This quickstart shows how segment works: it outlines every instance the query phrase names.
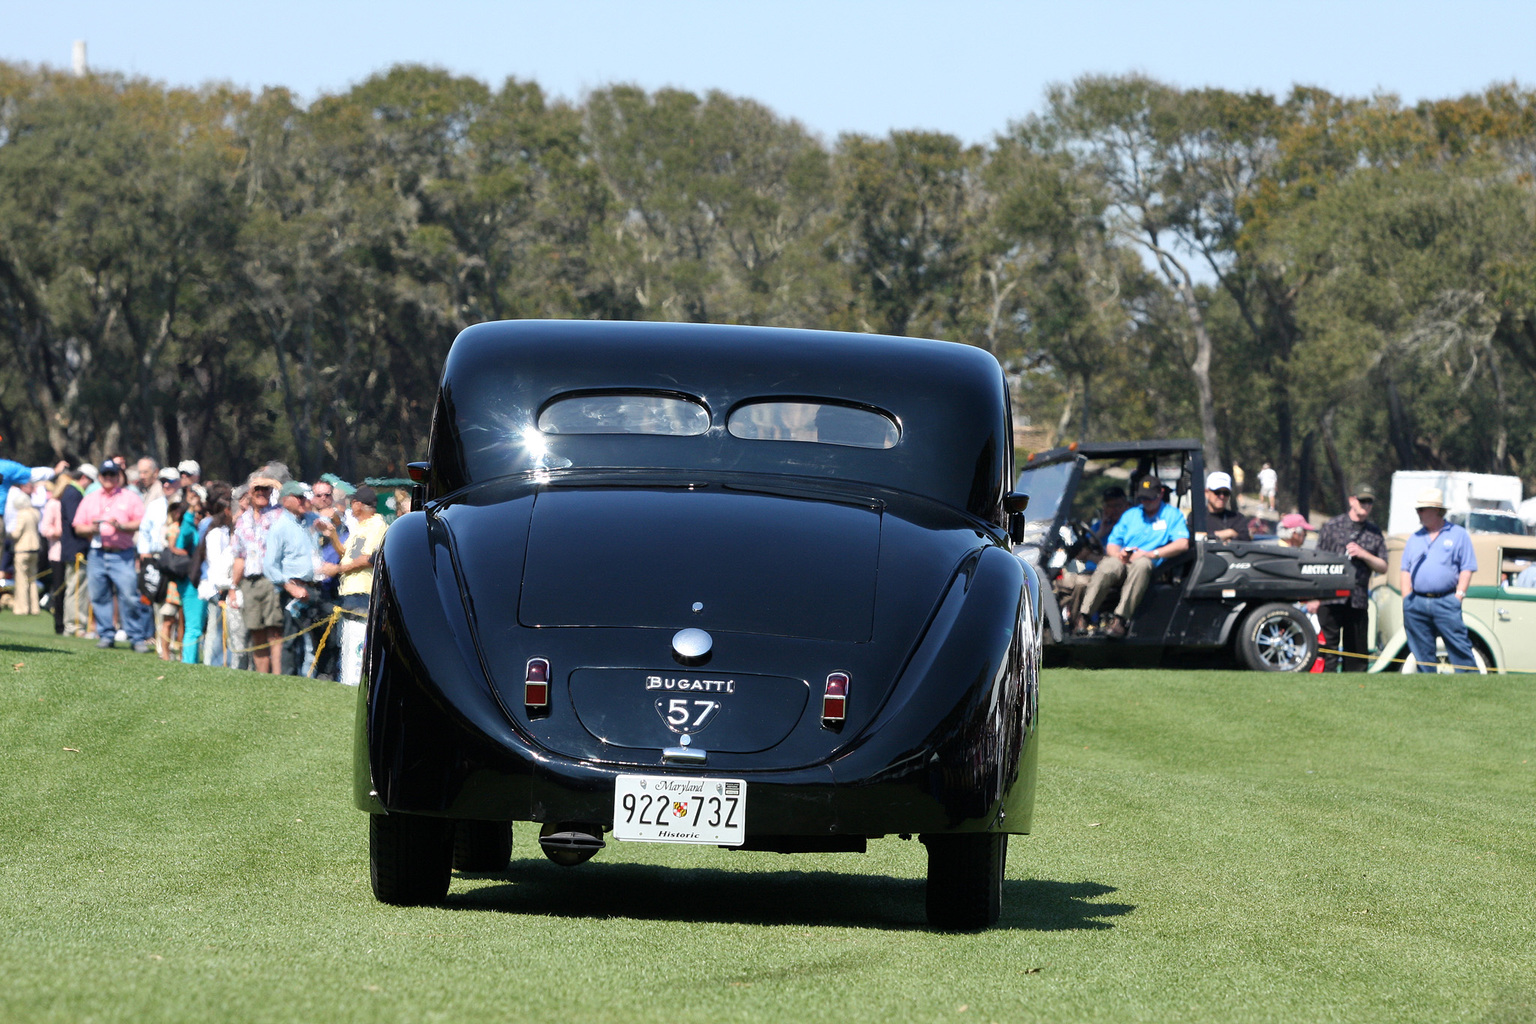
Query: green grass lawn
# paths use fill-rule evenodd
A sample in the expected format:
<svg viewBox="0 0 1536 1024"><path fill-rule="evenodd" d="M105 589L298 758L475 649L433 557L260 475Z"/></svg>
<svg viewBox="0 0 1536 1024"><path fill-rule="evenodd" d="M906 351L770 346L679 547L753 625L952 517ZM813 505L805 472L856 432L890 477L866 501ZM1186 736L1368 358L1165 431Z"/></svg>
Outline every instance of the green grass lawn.
<svg viewBox="0 0 1536 1024"><path fill-rule="evenodd" d="M1042 685L1042 750L1035 834L1011 840L1002 925L983 935L934 934L922 927L923 849L916 841L879 840L866 855L771 855L665 845L613 844L588 865L562 870L540 856L527 828L517 835L511 875L456 877L446 907L403 910L376 904L368 889L365 820L348 802L353 693L335 685L176 665L52 637L50 620L3 616L0 635L0 1021L872 1020L1047 1021L1536 1021L1536 677L1302 676L1146 671L1049 671Z"/></svg>

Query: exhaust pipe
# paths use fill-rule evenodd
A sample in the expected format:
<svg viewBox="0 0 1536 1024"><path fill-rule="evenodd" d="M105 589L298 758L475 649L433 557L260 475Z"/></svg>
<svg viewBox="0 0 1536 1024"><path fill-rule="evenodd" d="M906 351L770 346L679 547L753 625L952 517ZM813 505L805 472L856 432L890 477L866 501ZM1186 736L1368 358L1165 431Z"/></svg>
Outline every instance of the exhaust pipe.
<svg viewBox="0 0 1536 1024"><path fill-rule="evenodd" d="M578 865L590 859L606 845L602 837L602 826L588 823L547 823L542 826L539 838L540 847L548 858L556 864L567 867Z"/></svg>

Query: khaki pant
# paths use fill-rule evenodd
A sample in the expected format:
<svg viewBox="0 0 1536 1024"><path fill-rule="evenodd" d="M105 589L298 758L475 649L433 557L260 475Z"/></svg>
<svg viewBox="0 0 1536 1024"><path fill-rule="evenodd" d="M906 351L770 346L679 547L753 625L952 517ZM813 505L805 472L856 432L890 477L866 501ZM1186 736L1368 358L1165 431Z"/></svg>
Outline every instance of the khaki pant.
<svg viewBox="0 0 1536 1024"><path fill-rule="evenodd" d="M64 604L64 625L65 635L73 635L85 632L89 627L89 618L90 610L89 591L84 558L68 560L64 564L65 587L63 596Z"/></svg>
<svg viewBox="0 0 1536 1024"><path fill-rule="evenodd" d="M280 628L284 625L283 599L286 595L280 592L274 582L261 576L253 577L242 578L239 587L241 598L241 613L244 626L248 630Z"/></svg>
<svg viewBox="0 0 1536 1024"><path fill-rule="evenodd" d="M1092 578L1092 574L1064 571L1053 584L1053 589L1057 598L1063 621L1068 628L1072 627L1081 611L1085 594Z"/></svg>
<svg viewBox="0 0 1536 1024"><path fill-rule="evenodd" d="M14 552L14 600L13 611L17 614L35 615L40 613L37 579L40 552L35 550Z"/></svg>
<svg viewBox="0 0 1536 1024"><path fill-rule="evenodd" d="M1114 613L1123 619L1129 619L1140 604L1149 585L1151 573L1155 567L1152 559L1138 559L1127 564L1114 557L1106 557L1098 566L1089 584L1084 601L1084 613L1089 616L1099 611L1115 592L1119 590L1119 600Z"/></svg>

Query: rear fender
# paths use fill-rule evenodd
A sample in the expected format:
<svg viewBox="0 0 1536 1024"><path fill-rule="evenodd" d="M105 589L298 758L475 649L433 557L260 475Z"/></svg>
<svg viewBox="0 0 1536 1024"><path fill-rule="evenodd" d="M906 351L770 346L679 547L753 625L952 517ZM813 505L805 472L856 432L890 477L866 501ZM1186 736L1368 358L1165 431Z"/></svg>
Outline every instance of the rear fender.
<svg viewBox="0 0 1536 1024"><path fill-rule="evenodd" d="M354 760L354 803L363 810L408 810L413 813L446 813L451 806L462 816L511 819L527 818L527 788L505 785L505 775L527 776L529 745L504 712L490 688L467 622L445 530L424 513L413 513L392 523L380 552L368 628L366 678L361 692ZM495 766L498 784L479 787L472 765Z"/></svg>
<svg viewBox="0 0 1536 1024"><path fill-rule="evenodd" d="M909 822L902 831L1029 831L1033 803L1038 667L1036 634L1040 620L1029 600L1028 568L1004 549L988 547L962 565L880 714L831 767L848 798L840 803L842 831L881 834L890 822Z"/></svg>

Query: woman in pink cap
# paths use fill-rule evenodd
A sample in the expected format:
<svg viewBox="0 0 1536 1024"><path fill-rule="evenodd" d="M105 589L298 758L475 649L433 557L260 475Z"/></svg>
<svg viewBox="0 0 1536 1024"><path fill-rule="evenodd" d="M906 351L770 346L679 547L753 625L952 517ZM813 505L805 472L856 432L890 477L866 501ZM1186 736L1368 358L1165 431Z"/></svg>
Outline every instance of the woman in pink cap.
<svg viewBox="0 0 1536 1024"><path fill-rule="evenodd" d="M1306 517L1297 512L1287 514L1281 518L1277 533L1280 543L1293 548L1301 548L1305 542L1307 532L1313 529Z"/></svg>

